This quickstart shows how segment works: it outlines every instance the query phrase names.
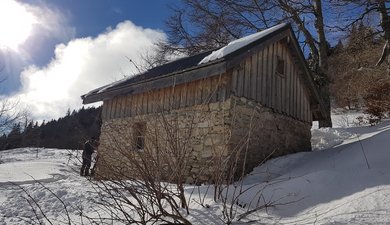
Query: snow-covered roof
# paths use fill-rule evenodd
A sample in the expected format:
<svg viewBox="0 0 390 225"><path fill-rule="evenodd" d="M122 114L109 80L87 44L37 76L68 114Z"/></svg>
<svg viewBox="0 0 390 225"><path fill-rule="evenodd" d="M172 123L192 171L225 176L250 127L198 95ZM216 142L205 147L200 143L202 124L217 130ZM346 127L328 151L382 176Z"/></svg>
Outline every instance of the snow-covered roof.
<svg viewBox="0 0 390 225"><path fill-rule="evenodd" d="M281 24L277 25L262 31L244 37L233 41L229 43L225 46L215 51L214 51L209 55L202 59L199 63L200 64L206 63L217 59L223 58L228 55L264 37L271 33L287 26L289 25L285 23Z"/></svg>

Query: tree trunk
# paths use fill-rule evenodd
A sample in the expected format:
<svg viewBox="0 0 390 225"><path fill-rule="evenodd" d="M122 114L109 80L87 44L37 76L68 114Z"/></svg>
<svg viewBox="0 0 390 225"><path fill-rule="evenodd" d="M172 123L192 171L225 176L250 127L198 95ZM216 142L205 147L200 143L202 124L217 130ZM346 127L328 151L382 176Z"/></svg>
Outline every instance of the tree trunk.
<svg viewBox="0 0 390 225"><path fill-rule="evenodd" d="M390 56L389 58L390 50L389 42L390 40L390 18L388 14L387 13L386 5L385 4L385 0L378 0L378 10L380 14L381 23L380 24L384 32L384 37L386 41L384 46L383 49L381 56L376 65L377 66L381 65L385 60L387 57L388 59L388 75L390 75Z"/></svg>
<svg viewBox="0 0 390 225"><path fill-rule="evenodd" d="M330 94L329 89L328 72L328 57L327 53L328 49L327 44L324 28L324 23L322 11L322 4L321 0L315 0L314 3L315 25L319 40L319 70L320 76L324 76L323 77L324 82L320 88L320 93L324 102L325 106L326 112L325 118L319 121L319 127L332 127L331 114Z"/></svg>
<svg viewBox="0 0 390 225"><path fill-rule="evenodd" d="M380 23L382 28L384 32L384 37L386 41L390 41L390 18L388 14L387 15L387 11L385 3L387 1L383 0L378 0L378 10L380 14L381 23Z"/></svg>

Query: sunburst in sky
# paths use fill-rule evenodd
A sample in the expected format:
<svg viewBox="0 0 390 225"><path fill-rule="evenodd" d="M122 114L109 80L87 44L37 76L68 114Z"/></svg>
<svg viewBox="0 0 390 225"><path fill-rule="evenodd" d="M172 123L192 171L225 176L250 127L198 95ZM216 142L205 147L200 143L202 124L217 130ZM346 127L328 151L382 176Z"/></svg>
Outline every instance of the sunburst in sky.
<svg viewBox="0 0 390 225"><path fill-rule="evenodd" d="M28 11L27 7L23 5L12 0L0 0L0 29L1 33L0 38L0 48L9 48L13 50L17 50L18 46L24 43L31 34L34 23L37 23L37 18L33 13Z"/></svg>

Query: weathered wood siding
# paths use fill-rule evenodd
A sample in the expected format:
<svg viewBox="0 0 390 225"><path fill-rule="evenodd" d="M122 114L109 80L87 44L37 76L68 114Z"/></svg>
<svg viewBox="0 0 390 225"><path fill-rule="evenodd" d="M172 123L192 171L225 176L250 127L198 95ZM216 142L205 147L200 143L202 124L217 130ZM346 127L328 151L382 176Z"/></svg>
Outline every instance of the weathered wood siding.
<svg viewBox="0 0 390 225"><path fill-rule="evenodd" d="M107 120L117 118L121 118L160 112L182 108L189 107L196 105L220 101L225 101L230 93L230 84L231 74L226 73L220 75L170 87L133 95L119 96L109 100L104 101L102 115L103 120Z"/></svg>
<svg viewBox="0 0 390 225"><path fill-rule="evenodd" d="M104 101L102 115L103 119L108 119L128 117L165 111L188 107L196 105L226 100L233 94L238 97L242 96L256 101L278 113L290 116L301 121L312 122L312 115L310 107L309 92L304 83L301 74L302 72L291 54L286 38L265 46L259 50L255 51L240 62L239 65L228 71L227 73L190 82L174 86L136 94L123 96L118 96L112 99ZM277 60L279 58L284 60L284 74L276 74Z"/></svg>
<svg viewBox="0 0 390 225"><path fill-rule="evenodd" d="M245 58L232 72L232 93L238 97L242 96L259 102L263 105L270 108L279 113L284 114L303 121L312 122L312 116L310 108L309 93L302 81L301 71L294 61L287 44L287 39L282 40L268 45ZM276 73L277 56L284 60L284 75L280 75Z"/></svg>

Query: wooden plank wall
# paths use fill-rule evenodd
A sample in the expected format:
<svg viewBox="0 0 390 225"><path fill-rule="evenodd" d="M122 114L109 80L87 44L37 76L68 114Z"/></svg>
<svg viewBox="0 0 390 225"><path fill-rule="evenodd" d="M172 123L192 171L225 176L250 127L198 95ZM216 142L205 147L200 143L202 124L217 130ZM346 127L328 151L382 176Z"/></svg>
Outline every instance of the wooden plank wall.
<svg viewBox="0 0 390 225"><path fill-rule="evenodd" d="M277 112L288 115L300 120L310 122L312 121L308 91L303 84L299 69L290 53L285 39L271 44L252 54L242 61L240 65L232 71L232 92L237 96L243 96L257 101L266 106L271 108ZM275 72L277 61L277 56L285 61L284 75L279 75Z"/></svg>
<svg viewBox="0 0 390 225"><path fill-rule="evenodd" d="M228 97L230 93L230 84L231 74L226 73L212 77L188 83L178 85L173 87L161 89L133 95L119 96L109 100L105 100L103 104L102 118L104 120L134 116L171 110L188 107L201 104L206 104L210 102L225 101Z"/></svg>
<svg viewBox="0 0 390 225"><path fill-rule="evenodd" d="M312 121L308 91L301 80L300 71L289 51L286 40L281 40L265 47L249 56L242 61L240 65L229 73L223 74L200 80L171 87L134 95L122 96L116 97L110 100L104 101L102 115L103 119L109 119L140 115L194 106L194 105L227 100L231 93L237 96L243 96L255 100L279 113L285 114L300 120L310 122ZM279 75L275 73L277 57L282 58L285 62L284 75Z"/></svg>

